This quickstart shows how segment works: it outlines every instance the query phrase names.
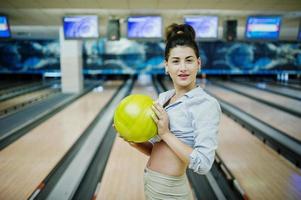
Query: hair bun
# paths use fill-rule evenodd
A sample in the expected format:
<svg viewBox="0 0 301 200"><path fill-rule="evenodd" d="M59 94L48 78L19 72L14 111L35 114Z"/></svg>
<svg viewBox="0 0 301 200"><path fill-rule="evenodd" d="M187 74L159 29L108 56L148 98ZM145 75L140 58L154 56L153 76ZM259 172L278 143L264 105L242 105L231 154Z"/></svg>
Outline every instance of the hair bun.
<svg viewBox="0 0 301 200"><path fill-rule="evenodd" d="M174 23L172 24L166 28L166 41L170 40L173 37L177 35L183 34L183 36L187 37L194 41L195 39L195 32L191 25L185 24L178 24Z"/></svg>

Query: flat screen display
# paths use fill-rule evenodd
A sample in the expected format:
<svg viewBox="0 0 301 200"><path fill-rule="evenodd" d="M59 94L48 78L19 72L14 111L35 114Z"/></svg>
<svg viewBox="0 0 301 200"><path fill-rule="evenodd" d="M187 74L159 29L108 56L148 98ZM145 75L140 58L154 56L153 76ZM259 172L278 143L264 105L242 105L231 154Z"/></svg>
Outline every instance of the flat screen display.
<svg viewBox="0 0 301 200"><path fill-rule="evenodd" d="M246 23L246 30L245 35L247 39L278 39L280 31L281 20L281 16L249 16Z"/></svg>
<svg viewBox="0 0 301 200"><path fill-rule="evenodd" d="M6 16L0 15L0 38L10 38L11 36L10 28L9 27L8 18Z"/></svg>
<svg viewBox="0 0 301 200"><path fill-rule="evenodd" d="M128 38L161 38L162 36L162 18L159 16L132 16L128 18L127 34Z"/></svg>
<svg viewBox="0 0 301 200"><path fill-rule="evenodd" d="M98 38L99 34L98 27L98 17L96 16L67 16L63 18L63 23L64 35L66 39L75 39L94 38Z"/></svg>
<svg viewBox="0 0 301 200"><path fill-rule="evenodd" d="M192 26L196 32L196 37L199 38L217 38L218 36L218 17L216 16L186 16L188 17L184 17L184 23Z"/></svg>

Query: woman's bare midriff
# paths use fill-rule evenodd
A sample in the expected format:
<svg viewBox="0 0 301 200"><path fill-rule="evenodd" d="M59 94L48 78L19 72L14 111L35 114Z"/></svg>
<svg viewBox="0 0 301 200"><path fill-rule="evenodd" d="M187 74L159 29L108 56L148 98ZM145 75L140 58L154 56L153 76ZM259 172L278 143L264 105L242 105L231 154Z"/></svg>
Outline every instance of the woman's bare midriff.
<svg viewBox="0 0 301 200"><path fill-rule="evenodd" d="M178 157L168 146L164 141L160 141L160 142L154 144L153 149L152 147L152 152L148 161L147 166L150 169L157 172L168 175L175 176L180 176L184 174L186 170L186 166L184 162L181 161Z"/></svg>

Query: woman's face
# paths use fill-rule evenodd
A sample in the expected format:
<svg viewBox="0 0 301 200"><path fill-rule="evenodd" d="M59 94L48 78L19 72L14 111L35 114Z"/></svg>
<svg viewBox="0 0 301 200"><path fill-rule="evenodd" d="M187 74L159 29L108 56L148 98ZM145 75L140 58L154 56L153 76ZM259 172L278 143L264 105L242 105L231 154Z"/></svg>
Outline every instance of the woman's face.
<svg viewBox="0 0 301 200"><path fill-rule="evenodd" d="M191 89L195 86L196 76L199 69L200 69L201 63L200 59L197 58L192 48L184 46L176 46L176 47L170 50L169 56L167 61L165 61L165 68L168 73L173 81L174 86L180 88L184 88Z"/></svg>

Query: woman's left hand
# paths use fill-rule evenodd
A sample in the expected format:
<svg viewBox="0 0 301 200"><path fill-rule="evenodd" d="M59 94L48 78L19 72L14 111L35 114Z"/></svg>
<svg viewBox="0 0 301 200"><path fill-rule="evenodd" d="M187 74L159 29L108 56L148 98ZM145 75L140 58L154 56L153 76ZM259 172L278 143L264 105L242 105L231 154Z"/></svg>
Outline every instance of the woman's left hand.
<svg viewBox="0 0 301 200"><path fill-rule="evenodd" d="M169 120L167 112L164 109L160 104L156 103L154 103L152 107L153 112L154 110L155 115L153 116L152 117L155 122L157 125L158 131L158 135L162 138L163 135L169 133L170 133L169 126Z"/></svg>

